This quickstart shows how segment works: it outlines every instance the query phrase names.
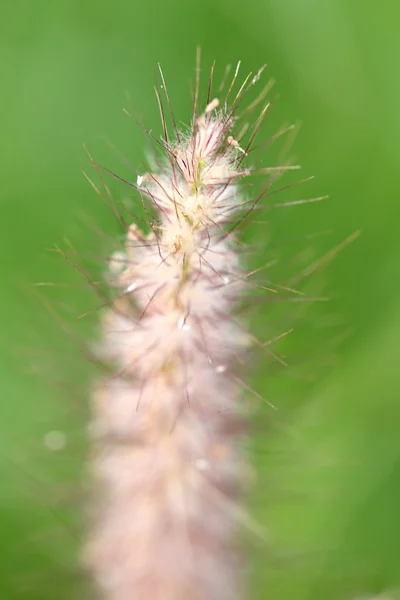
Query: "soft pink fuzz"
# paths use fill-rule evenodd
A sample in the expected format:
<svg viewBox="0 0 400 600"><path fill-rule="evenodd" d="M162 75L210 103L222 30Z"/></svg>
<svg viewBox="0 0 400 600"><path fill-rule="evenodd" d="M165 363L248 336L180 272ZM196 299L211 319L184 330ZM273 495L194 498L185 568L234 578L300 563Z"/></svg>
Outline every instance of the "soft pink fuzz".
<svg viewBox="0 0 400 600"><path fill-rule="evenodd" d="M237 178L245 174L237 165L243 153L229 133L233 122L228 112L216 110L218 102L214 100L194 122L190 134L173 144L167 144L167 161L154 173L148 173L138 178L139 191L149 198L158 211L160 220L147 236L132 224L127 235L124 254L113 257L111 275L121 294L103 320L100 353L114 368L114 375L98 384L93 395L93 421L91 426L96 446L92 466L98 485L96 492L99 508L84 559L94 573L101 596L108 600L233 600L240 595L234 539L235 528L234 505L241 487L240 437L242 428L240 388L234 375L238 359L247 345L247 338L231 316L231 310L241 292L243 274L238 265L233 236L226 233L225 224L235 218L241 200L236 187Z"/></svg>

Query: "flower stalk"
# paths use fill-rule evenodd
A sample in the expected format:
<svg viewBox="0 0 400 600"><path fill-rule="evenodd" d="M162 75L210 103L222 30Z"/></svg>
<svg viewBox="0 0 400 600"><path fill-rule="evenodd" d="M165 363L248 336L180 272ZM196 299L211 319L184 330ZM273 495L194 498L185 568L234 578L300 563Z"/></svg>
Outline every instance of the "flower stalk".
<svg viewBox="0 0 400 600"><path fill-rule="evenodd" d="M166 159L132 183L143 199L148 199L158 213L158 223L150 223L151 233L142 232L135 223L127 229L124 252L115 254L110 261L110 277L119 294L102 319L99 353L114 369L112 376L97 383L92 397L93 475L97 483L94 525L85 550L85 562L93 573L101 597L110 600L231 600L242 597L235 541L236 521L234 508L239 499L246 472L241 451L243 417L242 388L238 368L251 339L233 317L234 306L242 296L246 275L239 263L235 226L252 205L244 201L237 183L251 172L241 166L248 151L231 135L244 84L231 105L210 99L201 115L195 113L189 134L175 131L175 141L170 141L166 129L163 143ZM261 121L257 120L250 140L254 139ZM164 126L164 111L158 94Z"/></svg>

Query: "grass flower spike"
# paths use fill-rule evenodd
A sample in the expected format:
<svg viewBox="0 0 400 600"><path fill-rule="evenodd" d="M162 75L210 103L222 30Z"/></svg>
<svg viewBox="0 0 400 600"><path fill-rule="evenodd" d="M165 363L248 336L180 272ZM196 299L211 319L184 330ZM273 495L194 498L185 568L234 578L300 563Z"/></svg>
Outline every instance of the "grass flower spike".
<svg viewBox="0 0 400 600"><path fill-rule="evenodd" d="M157 210L159 220L150 223L151 233L141 231L136 224L128 226L124 250L111 257L109 278L119 294L103 318L99 354L114 368L111 376L96 383L92 405L94 447L92 468L96 482L96 511L93 528L85 550L85 562L93 572L101 597L110 600L231 600L242 596L235 544L236 508L245 476L240 444L243 430L242 384L238 369L250 339L232 313L242 293L247 273L239 265L235 232L237 223L259 200L244 201L237 181L251 172L241 167L248 151L232 134L241 95L256 81L247 79L231 104L209 97L201 114L197 113L198 87L195 93L193 122L188 132L175 131L174 142L168 136L160 95L158 95L164 127L164 161L155 160L153 168L130 185ZM250 143L254 140L266 109L250 130ZM227 94L231 93L237 72Z"/></svg>

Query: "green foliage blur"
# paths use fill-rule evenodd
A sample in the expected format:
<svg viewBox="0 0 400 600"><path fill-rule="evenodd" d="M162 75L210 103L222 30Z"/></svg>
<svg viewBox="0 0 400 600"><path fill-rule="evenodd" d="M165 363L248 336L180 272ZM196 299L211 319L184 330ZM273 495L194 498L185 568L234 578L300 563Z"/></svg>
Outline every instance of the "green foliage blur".
<svg viewBox="0 0 400 600"><path fill-rule="evenodd" d="M282 600L350 600L400 589L400 368L400 270L398 169L400 128L400 4L394 0L204 0L200 2L177 0L3 0L0 9L0 129L1 133L0 240L1 389L0 426L0 599L36 600L86 597L74 559L78 554L83 519L77 509L83 482L85 400L70 383L87 382L86 363L79 361L67 329L79 314L99 303L61 255L50 251L56 244L73 252L100 254L104 249L95 227L116 238L120 234L110 212L81 174L82 168L91 175L83 142L98 162L120 173L122 161L106 144L109 138L141 172L149 145L144 134L120 109L138 113L157 138L162 133L153 89L157 63L161 61L178 121L189 121L196 46L200 45L205 73L215 58L220 78L225 64L242 60L242 76L268 63L266 78L275 77L279 99L267 122L270 135L285 122L303 124L293 148L303 169L300 176L316 175L314 181L291 191L285 200L329 194L328 201L297 208L275 231L286 240L324 230L332 234L315 238L315 256L321 256L359 229L360 238L337 255L322 275L332 300L309 311L292 346L310 352L308 375L288 377L283 369L269 382L269 370L255 366L254 386L278 407L276 418L264 404L250 443L259 480L249 501L265 534L249 543L247 568L252 598ZM337 318L335 336L345 335L327 369L316 368L325 322ZM258 249L251 260L260 263L275 218L269 224L249 226L246 239ZM44 442L49 431L67 432L65 449L50 453ZM257 308L253 330L268 319L268 304ZM33 282L70 283L68 287L31 288ZM61 319L53 315L55 305L66 311ZM291 362L291 344L285 346L285 361ZM122 198L127 190L115 187ZM85 335L85 324L77 328Z"/></svg>

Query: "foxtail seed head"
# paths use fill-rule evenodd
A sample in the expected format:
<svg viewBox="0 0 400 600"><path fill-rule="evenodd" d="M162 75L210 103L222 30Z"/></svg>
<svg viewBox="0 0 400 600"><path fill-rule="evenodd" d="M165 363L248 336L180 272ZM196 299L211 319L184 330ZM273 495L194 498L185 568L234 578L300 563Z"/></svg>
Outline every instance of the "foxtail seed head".
<svg viewBox="0 0 400 600"><path fill-rule="evenodd" d="M125 248L110 259L110 277L119 294L110 310L104 315L99 353L114 366L114 375L97 383L93 396L91 430L95 438L92 470L98 485L96 519L85 552L85 562L92 571L100 593L107 600L233 600L241 596L237 559L233 540L236 528L234 507L245 477L240 448L242 425L241 385L236 370L250 339L232 315L232 309L241 294L245 278L237 257L235 233L226 226L237 221L245 206L237 181L250 173L241 166L248 149L243 149L231 133L240 92L230 107L216 99L209 102L201 115L195 115L189 135L177 132L174 143L164 136L165 162L155 171L138 176L135 188L154 205L160 218L147 235L134 224L127 229ZM260 125L257 119L252 137L253 141Z"/></svg>

